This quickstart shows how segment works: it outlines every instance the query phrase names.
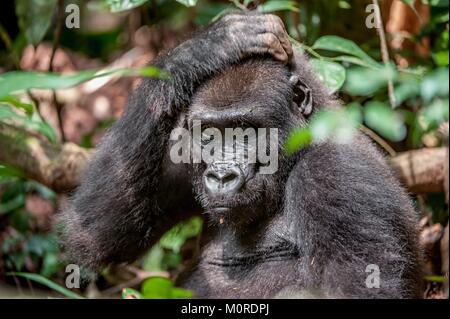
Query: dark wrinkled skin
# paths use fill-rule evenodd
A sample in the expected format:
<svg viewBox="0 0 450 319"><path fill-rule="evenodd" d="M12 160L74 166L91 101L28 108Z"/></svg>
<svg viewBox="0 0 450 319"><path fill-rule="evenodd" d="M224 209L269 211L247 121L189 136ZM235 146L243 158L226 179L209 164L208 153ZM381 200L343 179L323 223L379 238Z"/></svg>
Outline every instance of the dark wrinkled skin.
<svg viewBox="0 0 450 319"><path fill-rule="evenodd" d="M358 135L351 144L324 143L310 146L287 158L281 150L283 143L292 128L305 125L309 121L304 109L312 107L313 114L321 105L337 105L318 81L302 55L293 53L282 23L277 17L269 15L234 15L225 17L155 61L154 65L171 73L170 81L147 78L131 97L126 112L104 138L68 208L62 214L65 245L75 262L96 270L105 265L134 261L174 224L198 213L205 213L205 226L199 258L178 279L177 284L193 290L197 297L222 298L268 298L273 297L328 298L413 298L421 296L420 259L415 214L408 196L395 179L383 158L365 137ZM170 131L177 126L189 127L193 120L211 121L213 114L216 124L244 121L258 127L275 127L279 129L279 170L273 175L253 174L233 196L213 196L205 191L204 174L205 164L172 164L168 156ZM381 288L372 290L366 287L366 267L370 264L378 265L381 272ZM312 105L305 105L298 101L299 89L310 90ZM225 212L214 210L219 206L230 207ZM292 81L292 75L297 76L300 81Z"/></svg>

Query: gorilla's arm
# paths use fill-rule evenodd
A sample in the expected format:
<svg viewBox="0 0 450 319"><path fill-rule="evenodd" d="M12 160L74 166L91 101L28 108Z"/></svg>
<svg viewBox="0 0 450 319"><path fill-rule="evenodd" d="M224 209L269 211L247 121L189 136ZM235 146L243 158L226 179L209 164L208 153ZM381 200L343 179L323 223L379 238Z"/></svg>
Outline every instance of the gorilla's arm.
<svg viewBox="0 0 450 319"><path fill-rule="evenodd" d="M208 77L249 55L269 53L277 59L286 62L292 53L282 22L276 17L269 15L230 15L224 17L204 31L157 59L153 65L171 74L169 80L146 78L131 98L124 115L112 128L104 138L88 168L82 183L72 199L70 207L63 214L65 245L76 262L95 269L113 262L123 262L135 259L159 237L169 227L178 220L180 214L189 214L196 206L191 190L189 175L186 171L176 169L167 159L167 145L170 134L181 114L189 105L196 87Z"/></svg>

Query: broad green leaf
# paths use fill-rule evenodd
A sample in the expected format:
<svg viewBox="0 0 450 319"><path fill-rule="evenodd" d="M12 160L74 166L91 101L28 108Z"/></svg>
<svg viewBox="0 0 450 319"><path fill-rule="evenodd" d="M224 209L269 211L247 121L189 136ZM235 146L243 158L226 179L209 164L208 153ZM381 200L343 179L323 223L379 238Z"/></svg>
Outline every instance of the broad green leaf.
<svg viewBox="0 0 450 319"><path fill-rule="evenodd" d="M380 68L380 64L373 59L358 46L357 44L350 40L337 36L328 35L320 38L315 42L312 48L315 50L325 50L335 52L342 53L356 57L360 59L366 64L374 68Z"/></svg>
<svg viewBox="0 0 450 319"><path fill-rule="evenodd" d="M449 0L429 0L429 5L435 7L448 8L449 6ZM414 1L412 0L403 0L406 1Z"/></svg>
<svg viewBox="0 0 450 319"><path fill-rule="evenodd" d="M169 279L161 277L154 277L147 279L143 282L141 291L144 298L149 299L165 299L184 298L188 298L192 297L192 292L188 290L183 289L174 287L173 282Z"/></svg>
<svg viewBox="0 0 450 319"><path fill-rule="evenodd" d="M415 0L402 0L404 3L412 7L413 7Z"/></svg>
<svg viewBox="0 0 450 319"><path fill-rule="evenodd" d="M125 288L122 290L121 297L123 299L143 299L143 298L142 294L138 291L134 289L130 288Z"/></svg>
<svg viewBox="0 0 450 319"><path fill-rule="evenodd" d="M420 78L416 77L409 77L400 82L399 80L399 84L395 87L394 94L396 103L396 107L397 106L401 105L404 101L420 96L421 92L421 82Z"/></svg>
<svg viewBox="0 0 450 319"><path fill-rule="evenodd" d="M9 276L13 276L22 277L31 280L48 287L49 288L69 298L74 299L83 299L85 298L73 292L66 288L61 286L46 278L40 275L32 273L16 272L10 272L5 275Z"/></svg>
<svg viewBox="0 0 450 319"><path fill-rule="evenodd" d="M298 5L295 1L275 0L270 0L258 6L258 11L264 13L270 13L280 11L289 11L298 12L298 10L299 12Z"/></svg>
<svg viewBox="0 0 450 319"><path fill-rule="evenodd" d="M197 4L197 0L175 0L178 2L182 4L187 7L192 7L196 5Z"/></svg>
<svg viewBox="0 0 450 319"><path fill-rule="evenodd" d="M424 108L422 112L424 121L427 128L437 128L442 123L449 120L449 98L445 99L437 99L433 101L430 105Z"/></svg>
<svg viewBox="0 0 450 319"><path fill-rule="evenodd" d="M162 71L157 68L150 66L134 70L135 69L120 69L104 71L92 70L88 70L82 71L68 75L64 75L56 73L13 71L5 73L0 75L0 97L3 97L13 92L31 89L51 89L56 90L69 88L98 77L109 76L147 76L156 77L164 79L169 76L166 72Z"/></svg>
<svg viewBox="0 0 450 319"><path fill-rule="evenodd" d="M344 83L346 78L346 71L344 67L337 63L332 62L323 60L313 59L310 61L316 73L321 81L325 83L329 90L329 93L334 93L340 89Z"/></svg>
<svg viewBox="0 0 450 319"><path fill-rule="evenodd" d="M172 281L166 278L158 277L154 277L145 280L142 285L141 291L145 299L171 299L171 291L174 287Z"/></svg>
<svg viewBox="0 0 450 319"><path fill-rule="evenodd" d="M178 253L183 245L187 239L197 236L201 232L202 226L202 219L198 217L194 217L189 220L181 223L172 228L172 229L162 236L160 243L163 248L170 249L177 253Z"/></svg>
<svg viewBox="0 0 450 319"><path fill-rule="evenodd" d="M149 0L106 0L106 3L112 12L119 12L133 9L146 3Z"/></svg>
<svg viewBox="0 0 450 319"><path fill-rule="evenodd" d="M309 128L300 128L302 129L297 129L292 132L289 136L285 144L284 148L287 154L289 155L293 154L299 150L311 144L313 137L311 132Z"/></svg>
<svg viewBox="0 0 450 319"><path fill-rule="evenodd" d="M435 62L438 66L448 66L449 64L449 51L447 50L445 51L440 51L432 54L432 56Z"/></svg>
<svg viewBox="0 0 450 319"><path fill-rule="evenodd" d="M93 70L86 70L88 71L83 71L70 75L62 75L54 73L12 71L0 75L0 97L5 96L11 93L30 89L34 88L39 89L62 89L72 87L96 77L97 71Z"/></svg>
<svg viewBox="0 0 450 319"><path fill-rule="evenodd" d="M406 128L404 123L402 119L398 113L394 111L391 107L384 103L376 101L373 101L366 104L364 108L364 117L367 125L374 130L384 137L392 141L400 141L404 139L406 135Z"/></svg>
<svg viewBox="0 0 450 319"><path fill-rule="evenodd" d="M171 296L172 299L187 299L192 298L193 294L194 293L190 290L185 289L181 288L176 288L176 287L172 289Z"/></svg>
<svg viewBox="0 0 450 319"><path fill-rule="evenodd" d="M43 39L51 24L57 1L55 0L16 0L16 12L20 28L25 35L28 42L36 46Z"/></svg>
<svg viewBox="0 0 450 319"><path fill-rule="evenodd" d="M370 96L381 88L386 86L389 80L394 81L398 75L396 70L392 67L384 67L380 69L371 69L360 67L355 67L353 68L347 69L347 80L344 87L344 90L351 95L364 96Z"/></svg>
<svg viewBox="0 0 450 319"><path fill-rule="evenodd" d="M421 91L422 98L426 101L431 101L434 97L438 96L443 97L449 97L449 68L439 68L434 71L426 76L422 82Z"/></svg>
<svg viewBox="0 0 450 319"><path fill-rule="evenodd" d="M164 250L159 243L157 243L147 252L143 259L143 263L142 268L146 271L153 271L155 272L160 271L164 271L166 270L163 266Z"/></svg>
<svg viewBox="0 0 450 319"><path fill-rule="evenodd" d="M2 181L2 179L13 177L24 177L23 173L19 170L11 166L4 165L0 164L0 181Z"/></svg>

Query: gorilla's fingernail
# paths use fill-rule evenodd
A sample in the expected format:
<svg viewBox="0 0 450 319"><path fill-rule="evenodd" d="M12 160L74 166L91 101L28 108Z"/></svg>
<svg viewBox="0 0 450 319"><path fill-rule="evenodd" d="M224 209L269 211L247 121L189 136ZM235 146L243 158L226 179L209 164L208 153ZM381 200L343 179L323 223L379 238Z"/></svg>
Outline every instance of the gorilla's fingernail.
<svg viewBox="0 0 450 319"><path fill-rule="evenodd" d="M219 220L219 223L222 224L224 223L224 219L222 216Z"/></svg>

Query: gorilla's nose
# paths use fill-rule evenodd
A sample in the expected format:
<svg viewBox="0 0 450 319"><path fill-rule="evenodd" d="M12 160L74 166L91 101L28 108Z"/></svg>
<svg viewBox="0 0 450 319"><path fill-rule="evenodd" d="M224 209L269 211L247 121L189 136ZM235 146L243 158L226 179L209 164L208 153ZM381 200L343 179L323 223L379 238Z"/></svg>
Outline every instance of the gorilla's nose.
<svg viewBox="0 0 450 319"><path fill-rule="evenodd" d="M227 163L221 163L219 164L215 163L210 166L204 173L204 183L207 191L212 195L219 195L234 194L240 189L244 182L244 177L242 172L238 165L235 165Z"/></svg>

